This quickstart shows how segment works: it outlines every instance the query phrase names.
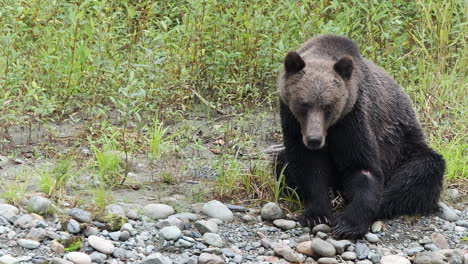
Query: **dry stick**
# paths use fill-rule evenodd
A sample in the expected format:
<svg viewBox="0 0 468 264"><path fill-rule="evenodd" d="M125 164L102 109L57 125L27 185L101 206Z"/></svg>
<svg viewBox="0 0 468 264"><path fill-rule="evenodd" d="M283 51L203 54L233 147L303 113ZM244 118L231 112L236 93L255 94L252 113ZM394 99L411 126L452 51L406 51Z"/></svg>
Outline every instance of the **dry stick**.
<svg viewBox="0 0 468 264"><path fill-rule="evenodd" d="M224 111L218 108L214 105L204 98L197 92L194 89L190 88L190 89L197 98L203 103L214 110L218 113L223 115L226 114Z"/></svg>

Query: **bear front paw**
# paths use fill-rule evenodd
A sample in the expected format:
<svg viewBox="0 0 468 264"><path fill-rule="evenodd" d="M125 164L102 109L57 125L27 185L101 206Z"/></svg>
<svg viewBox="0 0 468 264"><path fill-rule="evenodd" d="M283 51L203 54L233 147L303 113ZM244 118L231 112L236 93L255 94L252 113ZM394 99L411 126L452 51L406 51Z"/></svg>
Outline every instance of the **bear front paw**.
<svg viewBox="0 0 468 264"><path fill-rule="evenodd" d="M299 223L304 227L308 227L312 228L317 225L320 224L324 224L331 225L332 221L330 215L318 215L306 210L300 215L299 219Z"/></svg>
<svg viewBox="0 0 468 264"><path fill-rule="evenodd" d="M336 221L333 231L332 235L336 238L343 239L358 239L363 237L368 231L369 227L366 223L354 224L350 221L348 219L347 221L345 217L339 217Z"/></svg>

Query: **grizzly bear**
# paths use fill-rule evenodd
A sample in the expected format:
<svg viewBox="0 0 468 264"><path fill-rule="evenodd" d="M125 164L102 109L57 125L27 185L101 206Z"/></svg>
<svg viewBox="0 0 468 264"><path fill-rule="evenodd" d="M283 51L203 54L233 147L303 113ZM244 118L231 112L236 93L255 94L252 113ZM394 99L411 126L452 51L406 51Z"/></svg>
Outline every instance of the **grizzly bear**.
<svg viewBox="0 0 468 264"><path fill-rule="evenodd" d="M280 112L284 149L279 156L277 172L284 173L287 184L296 189L303 202L304 210L299 219L300 225L313 227L321 222L334 225L334 237L355 239L362 237L375 219L385 219L403 215L421 215L435 212L442 188L445 162L441 156L429 147L408 96L385 71L360 55L357 45L351 39L334 35L324 35L310 39L297 51L289 52L284 61L284 69L279 75ZM346 205L343 211L333 217L328 192L330 187L343 193Z"/></svg>

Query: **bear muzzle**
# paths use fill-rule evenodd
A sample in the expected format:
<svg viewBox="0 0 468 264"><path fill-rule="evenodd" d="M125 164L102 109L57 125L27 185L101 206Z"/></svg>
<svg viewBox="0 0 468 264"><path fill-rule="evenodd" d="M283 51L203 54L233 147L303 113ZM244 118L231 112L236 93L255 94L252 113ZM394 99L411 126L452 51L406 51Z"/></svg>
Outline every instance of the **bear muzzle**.
<svg viewBox="0 0 468 264"><path fill-rule="evenodd" d="M305 120L302 126L303 143L308 149L315 150L322 148L325 144L326 133L324 116L323 112L319 111L309 111Z"/></svg>

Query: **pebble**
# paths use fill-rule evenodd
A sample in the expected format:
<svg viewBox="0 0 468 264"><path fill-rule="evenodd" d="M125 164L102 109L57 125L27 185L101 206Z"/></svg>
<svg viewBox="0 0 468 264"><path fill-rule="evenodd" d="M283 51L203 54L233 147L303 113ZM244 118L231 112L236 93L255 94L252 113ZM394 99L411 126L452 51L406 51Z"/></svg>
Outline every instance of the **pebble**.
<svg viewBox="0 0 468 264"><path fill-rule="evenodd" d="M273 221L273 224L278 227L284 230L288 230L294 228L296 226L296 222L291 220L279 219L277 219Z"/></svg>
<svg viewBox="0 0 468 264"><path fill-rule="evenodd" d="M376 235L372 233L367 233L366 235L365 233L365 238L368 242L373 243L377 243L379 241L379 237Z"/></svg>
<svg viewBox="0 0 468 264"><path fill-rule="evenodd" d="M4 255L0 257L0 264L16 264L20 262L15 258L10 255Z"/></svg>
<svg viewBox="0 0 468 264"><path fill-rule="evenodd" d="M53 240L50 244L49 246L52 251L57 253L62 254L66 251L64 251L64 246L55 240Z"/></svg>
<svg viewBox="0 0 468 264"><path fill-rule="evenodd" d="M221 247L223 244L222 238L217 234L213 233L205 233L203 236L203 240L209 245L213 246L214 247Z"/></svg>
<svg viewBox="0 0 468 264"><path fill-rule="evenodd" d="M105 209L108 214L118 215L122 216L126 216L125 211L120 205L114 204L108 204Z"/></svg>
<svg viewBox="0 0 468 264"><path fill-rule="evenodd" d="M311 246L314 253L319 256L326 257L331 257L335 255L336 253L336 251L333 245L321 239L316 238L312 240L312 242Z"/></svg>
<svg viewBox="0 0 468 264"><path fill-rule="evenodd" d="M457 189L453 188L449 189L447 189L445 193L446 193L446 195L449 199L454 201L459 199L457 198L460 198L460 193Z"/></svg>
<svg viewBox="0 0 468 264"><path fill-rule="evenodd" d="M67 254L66 253L65 258L75 264L91 264L91 260L90 256L84 253L80 252L71 252Z"/></svg>
<svg viewBox="0 0 468 264"><path fill-rule="evenodd" d="M457 226L461 226L467 228L468 228L468 221L466 220L458 220L457 222L456 220L456 224Z"/></svg>
<svg viewBox="0 0 468 264"><path fill-rule="evenodd" d="M278 219L283 218L284 214L282 209L275 203L271 202L269 202L263 206L260 213L261 213L261 218L264 220L274 220Z"/></svg>
<svg viewBox="0 0 468 264"><path fill-rule="evenodd" d="M163 204L149 204L144 207L143 208L143 214L149 218L154 220L163 219L164 219L173 214L174 214L174 209L171 207L167 205Z"/></svg>
<svg viewBox="0 0 468 264"><path fill-rule="evenodd" d="M356 243L355 250L356 255L357 253L357 258L360 259L364 259L368 256L370 251L369 247L365 244L361 243Z"/></svg>
<svg viewBox="0 0 468 264"><path fill-rule="evenodd" d="M8 204L0 204L0 215L8 220L9 220L13 217L19 214L19 209L12 205Z"/></svg>
<svg viewBox="0 0 468 264"><path fill-rule="evenodd" d="M454 229L455 232L465 232L466 230L466 228L461 226L455 226Z"/></svg>
<svg viewBox="0 0 468 264"><path fill-rule="evenodd" d="M126 213L126 217L130 219L137 220L139 220L141 218L137 210L135 209L129 209Z"/></svg>
<svg viewBox="0 0 468 264"><path fill-rule="evenodd" d="M447 263L446 260L445 256L443 254L436 252L419 252L421 253L417 253L415 257L414 256L413 264L443 264Z"/></svg>
<svg viewBox="0 0 468 264"><path fill-rule="evenodd" d="M160 231L163 237L167 240L177 240L182 234L181 230L178 227L174 226L167 226L169 227L165 227L162 229Z"/></svg>
<svg viewBox="0 0 468 264"><path fill-rule="evenodd" d="M296 245L296 251L304 255L309 256L314 256L314 252L312 248L312 241L305 241Z"/></svg>
<svg viewBox="0 0 468 264"><path fill-rule="evenodd" d="M29 214L24 214L14 221L14 225L24 229L28 229L36 227L38 221L35 219Z"/></svg>
<svg viewBox="0 0 468 264"><path fill-rule="evenodd" d="M325 257L321 257L323 258L319 258L318 261L319 264L337 264L339 263L335 258Z"/></svg>
<svg viewBox="0 0 468 264"><path fill-rule="evenodd" d="M161 253L157 252L158 253L154 253L146 257L142 263L143 264L173 264L172 260L171 259L167 257L162 255Z"/></svg>
<svg viewBox="0 0 468 264"><path fill-rule="evenodd" d="M186 219L191 221L195 221L199 219L199 218L198 214L190 213L176 213L178 214L174 214L173 217L175 217L179 219Z"/></svg>
<svg viewBox="0 0 468 264"><path fill-rule="evenodd" d="M126 230L122 231L121 230L118 240L123 242L127 241L130 237L130 232Z"/></svg>
<svg viewBox="0 0 468 264"><path fill-rule="evenodd" d="M77 234L81 232L80 224L75 220L74 219L70 219L67 225L67 228L68 232L75 234Z"/></svg>
<svg viewBox="0 0 468 264"><path fill-rule="evenodd" d="M361 260L356 262L355 264L373 264L373 262L369 260L365 259L367 260ZM379 262L377 262L377 264L381 263Z"/></svg>
<svg viewBox="0 0 468 264"><path fill-rule="evenodd" d="M41 244L40 242L34 240L26 239L19 239L18 241L18 245L24 248L29 249L34 249L38 248Z"/></svg>
<svg viewBox="0 0 468 264"><path fill-rule="evenodd" d="M371 232L374 233L378 233L382 231L383 223L382 221L376 221L372 224L371 228Z"/></svg>
<svg viewBox="0 0 468 264"><path fill-rule="evenodd" d="M390 255L382 257L381 262L380 264L411 264L409 260L404 257L396 255Z"/></svg>
<svg viewBox="0 0 468 264"><path fill-rule="evenodd" d="M293 249L286 245L282 243L277 243L273 245L273 249L276 254L281 256L286 260L292 262L302 262L303 260L303 258L293 250Z"/></svg>
<svg viewBox="0 0 468 264"><path fill-rule="evenodd" d="M94 235L90 235L92 236L88 237L88 241L89 245L95 249L100 252L108 255L112 254L115 248L111 241L110 241Z"/></svg>
<svg viewBox="0 0 468 264"><path fill-rule="evenodd" d="M351 243L349 240L341 240L337 241L332 239L327 239L326 241L333 245L335 247L337 254L342 254Z"/></svg>
<svg viewBox="0 0 468 264"><path fill-rule="evenodd" d="M218 231L218 224L213 221L209 220L207 221L203 220L199 220L194 223L195 228L202 234L208 233L217 233Z"/></svg>
<svg viewBox="0 0 468 264"><path fill-rule="evenodd" d="M213 200L203 205L202 209L202 213L210 217L219 219L226 222L232 222L234 218L232 211L225 205L217 200Z"/></svg>
<svg viewBox="0 0 468 264"><path fill-rule="evenodd" d="M92 215L90 212L83 210L79 208L72 208L68 211L68 215L72 217L78 221L82 223L88 223L92 221Z"/></svg>
<svg viewBox="0 0 468 264"><path fill-rule="evenodd" d="M345 260L353 260L357 259L357 255L356 253L347 251L348 252L343 252L345 253L341 254L341 257Z"/></svg>
<svg viewBox="0 0 468 264"><path fill-rule="evenodd" d="M440 249L449 249L450 247L450 246L446 238L442 234L434 232L434 233L431 234L431 239L434 244L435 245Z"/></svg>
<svg viewBox="0 0 468 264"><path fill-rule="evenodd" d="M445 204L441 202L438 203L440 210L437 214L439 217L447 221L452 222L459 220L459 216L458 215L453 209L449 207Z"/></svg>
<svg viewBox="0 0 468 264"><path fill-rule="evenodd" d="M318 232L329 233L332 231L331 227L325 224L318 224L320 225L316 225L312 230L312 234L314 234L314 235L318 233Z"/></svg>
<svg viewBox="0 0 468 264"><path fill-rule="evenodd" d="M40 196L35 196L31 198L30 199L27 204L27 208L30 213L45 214L50 212L51 210L52 204L50 200L44 197Z"/></svg>
<svg viewBox="0 0 468 264"><path fill-rule="evenodd" d="M418 247L413 247L406 250L406 254L409 256L412 256L416 254L417 253L424 251L424 248L420 246L416 246Z"/></svg>
<svg viewBox="0 0 468 264"><path fill-rule="evenodd" d="M218 256L213 254L203 253L199 256L198 260L198 264L224 264L225 262L223 259Z"/></svg>
<svg viewBox="0 0 468 264"><path fill-rule="evenodd" d="M88 256L90 257L92 262L99 263L105 263L103 262L107 259L107 255L96 251L95 251Z"/></svg>

